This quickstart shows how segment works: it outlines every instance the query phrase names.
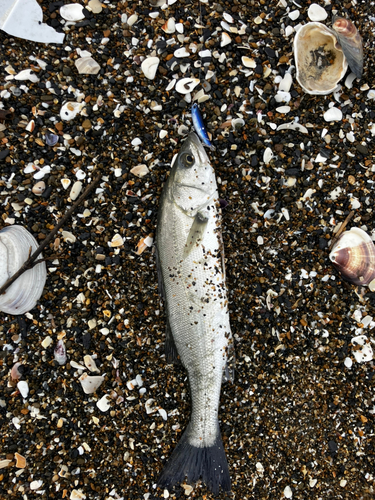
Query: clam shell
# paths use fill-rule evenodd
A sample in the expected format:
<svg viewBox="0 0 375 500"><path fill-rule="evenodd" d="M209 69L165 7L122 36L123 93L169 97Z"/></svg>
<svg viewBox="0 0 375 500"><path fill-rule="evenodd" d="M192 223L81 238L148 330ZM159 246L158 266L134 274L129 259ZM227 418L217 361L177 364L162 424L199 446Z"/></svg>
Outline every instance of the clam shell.
<svg viewBox="0 0 375 500"><path fill-rule="evenodd" d="M187 78L183 78L179 80L176 84L176 91L182 94L187 94L191 92L200 82L200 80L196 78L192 78L188 77Z"/></svg>
<svg viewBox="0 0 375 500"><path fill-rule="evenodd" d="M0 310L6 313L17 315L22 314L34 308L37 302L42 294L46 279L46 264L43 262L38 264L24 273L8 288L4 294L0 296ZM3 228L0 232L0 286L2 286L11 276L17 272L28 258L30 249L32 254L37 249L38 244L34 237L22 226L15 225ZM38 258L42 258L42 254Z"/></svg>
<svg viewBox="0 0 375 500"><path fill-rule="evenodd" d="M337 42L336 34L320 22L310 22L300 28L296 34L294 41L294 54L296 66L296 77L299 83L305 92L315 95L325 95L334 91L340 81L344 76L347 70L348 64L343 52Z"/></svg>
<svg viewBox="0 0 375 500"><path fill-rule="evenodd" d="M81 57L75 61L75 65L80 75L81 74L92 74L96 75L100 70L100 65L91 57Z"/></svg>
<svg viewBox="0 0 375 500"><path fill-rule="evenodd" d="M86 372L79 377L79 380L85 393L87 394L91 394L95 392L103 382L104 380L104 376L88 376Z"/></svg>
<svg viewBox="0 0 375 500"><path fill-rule="evenodd" d="M358 31L352 22L348 19L339 17L335 17L333 20L334 22L332 26L337 36L339 43L348 63L351 70L359 80L362 76L363 72L363 52L362 39Z"/></svg>
<svg viewBox="0 0 375 500"><path fill-rule="evenodd" d="M158 57L148 57L142 62L141 67L142 71L147 78L151 80L155 78L156 74L159 64L160 61Z"/></svg>
<svg viewBox="0 0 375 500"><path fill-rule="evenodd" d="M375 247L371 238L366 232L359 228L353 227L349 231L345 231L339 238L333 247L329 257L332 262L342 275L344 279L356 285L368 285L375 277Z"/></svg>

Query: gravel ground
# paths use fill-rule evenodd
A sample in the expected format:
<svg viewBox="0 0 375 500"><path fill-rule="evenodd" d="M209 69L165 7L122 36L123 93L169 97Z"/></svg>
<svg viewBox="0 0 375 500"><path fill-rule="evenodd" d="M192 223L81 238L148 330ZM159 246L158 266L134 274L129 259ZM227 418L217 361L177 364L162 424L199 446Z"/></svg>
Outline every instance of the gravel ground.
<svg viewBox="0 0 375 500"><path fill-rule="evenodd" d="M0 179L1 227L21 223L42 242L72 204L72 187L79 179L84 189L100 171L101 181L44 251L49 272L43 294L35 308L19 318L0 312L0 499L110 499L193 498L209 500L214 496L200 483L193 489L178 487L169 492L156 489L157 478L188 422L190 409L187 379L183 368L166 364L164 354L165 313L158 294L154 250L150 243L155 232L158 202L171 162L191 124L189 97L171 88L171 81L190 76L201 80L190 96L199 93L200 107L216 150L209 154L217 175L222 206L227 282L236 352L235 382L223 385L220 411L221 427L232 479L232 493L219 498L252 499L374 499L374 360L360 362L361 351L352 339L364 334L369 352L374 342L375 294L345 282L329 261L329 245L335 228L353 211L348 227L360 227L375 236L373 205L375 112L372 5L365 1L323 3L331 26L331 11L352 18L364 40L364 77L359 81L342 80L342 90L324 97L305 94L293 75L288 113L279 111L275 98L281 78L294 63L291 28L308 21L307 6L286 0L197 2L178 0L167 8L151 6L151 2L104 1L101 13L84 10L85 19L65 27L59 9L65 2L40 1L46 23L66 34L63 45L34 43L0 32ZM104 379L95 393L85 394L78 380L90 355ZM89 51L102 68L97 75L79 74L74 63L79 57L79 49ZM29 394L23 398L9 372L15 362L21 362L21 379L28 384ZM161 59L154 80L146 78L140 65L147 55ZM81 102L78 114L68 122L59 112L66 101ZM67 362L60 366L53 353L59 339L66 344ZM342 120L327 123L322 116L333 105L342 111ZM18 80L13 77L29 67L40 81ZM277 129L295 120L308 130ZM190 54L179 59L173 53L184 46ZM172 17L179 26L172 34L166 23ZM232 41L222 47L222 31L227 31ZM41 196L34 186L42 180L46 184ZM57 145L48 146L49 134L57 135Z"/></svg>

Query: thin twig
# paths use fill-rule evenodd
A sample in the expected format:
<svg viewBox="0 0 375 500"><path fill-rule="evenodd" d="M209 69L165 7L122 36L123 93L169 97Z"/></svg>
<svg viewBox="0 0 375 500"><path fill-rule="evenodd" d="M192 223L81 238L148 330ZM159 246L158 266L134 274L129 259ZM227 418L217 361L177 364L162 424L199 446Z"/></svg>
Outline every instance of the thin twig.
<svg viewBox="0 0 375 500"><path fill-rule="evenodd" d="M332 247L337 241L342 233L345 229L347 225L353 216L354 215L354 211L351 211L345 220L341 225L336 234L335 234L331 240L329 247Z"/></svg>
<svg viewBox="0 0 375 500"><path fill-rule="evenodd" d="M100 172L86 188L82 194L78 199L66 213L61 220L53 229L43 241L35 251L25 262L21 267L0 289L0 295L2 295L10 285L14 282L26 271L37 264L33 264L33 262L41 253L46 246L50 243L59 230L66 222L84 200L92 189L99 183L103 174Z"/></svg>

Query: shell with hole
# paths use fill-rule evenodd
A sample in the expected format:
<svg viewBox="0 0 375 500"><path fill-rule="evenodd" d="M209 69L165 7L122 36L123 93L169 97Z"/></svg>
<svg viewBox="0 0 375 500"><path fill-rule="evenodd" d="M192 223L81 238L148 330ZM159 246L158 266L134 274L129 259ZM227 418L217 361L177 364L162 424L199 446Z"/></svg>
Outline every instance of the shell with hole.
<svg viewBox="0 0 375 500"><path fill-rule="evenodd" d="M348 63L342 50L337 40L335 32L319 22L309 22L298 30L294 39L294 53L296 68L296 77L299 83L305 92L315 95L325 95L333 92L347 71Z"/></svg>
<svg viewBox="0 0 375 500"><path fill-rule="evenodd" d="M25 272L0 296L0 311L10 314L17 315L23 314L34 308L42 294L47 275L45 262L41 262ZM15 225L3 228L0 232L0 286L4 285L6 281L18 271L28 258L30 252L32 253L38 248L38 244L34 237L23 226ZM38 259L42 258L41 254Z"/></svg>
<svg viewBox="0 0 375 500"><path fill-rule="evenodd" d="M343 232L333 246L329 256L330 260L342 275L345 280L356 285L368 285L371 290L375 287L375 247L371 238L366 232L359 228L354 227L347 231Z"/></svg>

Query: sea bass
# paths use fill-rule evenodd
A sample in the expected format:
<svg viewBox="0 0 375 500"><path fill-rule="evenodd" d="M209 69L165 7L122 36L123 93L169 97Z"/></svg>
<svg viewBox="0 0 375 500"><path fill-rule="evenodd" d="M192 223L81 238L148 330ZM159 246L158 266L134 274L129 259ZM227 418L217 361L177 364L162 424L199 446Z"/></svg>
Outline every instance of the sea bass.
<svg viewBox="0 0 375 500"><path fill-rule="evenodd" d="M190 133L173 164L169 177L163 188L158 217L156 244L157 251L160 289L165 301L167 320L166 345L166 357L168 362L180 359L188 374L192 405L191 420L163 471L158 483L159 487L167 487L181 482L186 478L193 483L201 478L214 494L219 493L220 485L226 492L232 488L218 421L218 411L222 378L230 378L227 362L232 340L225 283L219 213L217 209L218 193L214 171L200 141L195 133Z"/></svg>

